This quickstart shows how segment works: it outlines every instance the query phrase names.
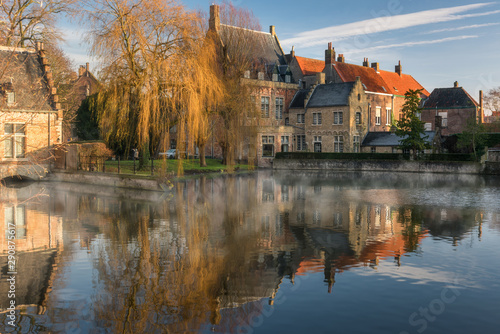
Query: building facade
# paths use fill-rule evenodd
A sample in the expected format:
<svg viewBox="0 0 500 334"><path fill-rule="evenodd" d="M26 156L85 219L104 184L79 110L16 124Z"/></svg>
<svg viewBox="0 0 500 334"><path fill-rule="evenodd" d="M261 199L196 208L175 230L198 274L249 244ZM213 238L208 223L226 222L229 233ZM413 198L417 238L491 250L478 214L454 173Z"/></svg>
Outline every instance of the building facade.
<svg viewBox="0 0 500 334"><path fill-rule="evenodd" d="M51 157L50 148L63 142L63 133L62 128L63 114L52 76L51 70L44 52L43 43L38 43L37 50L4 47L0 47L0 66L1 70L0 85L0 137L2 142L0 146L0 178L16 175L25 175L36 179L44 175L49 165Z"/></svg>

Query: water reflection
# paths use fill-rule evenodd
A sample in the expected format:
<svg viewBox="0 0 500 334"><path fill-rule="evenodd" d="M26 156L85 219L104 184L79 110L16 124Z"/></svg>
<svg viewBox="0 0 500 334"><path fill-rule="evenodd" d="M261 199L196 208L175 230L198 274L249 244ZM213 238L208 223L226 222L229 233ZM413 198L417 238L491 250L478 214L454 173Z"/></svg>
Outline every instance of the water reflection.
<svg viewBox="0 0 500 334"><path fill-rule="evenodd" d="M294 283L297 277L317 273L323 275L323 292L335 294L335 276L356 267L378 268L381 262L390 261L394 267L405 266L405 257L423 252L422 243L427 238L437 238L453 246L476 229L480 239L484 210L475 206L463 208L448 204L440 197L434 206L421 205L432 201L433 192L450 194L450 184L454 189L477 190L485 186L486 180L477 177L423 176L364 174L258 174L216 179L201 178L176 184L171 195L125 192L95 187L59 185L43 190L48 196L31 197L41 186L4 190L0 210L5 223L13 219L19 230L19 305L37 305L37 311L25 306L22 313L33 319L27 328L36 333L44 330L84 332L172 333L211 330L222 332L237 332L242 323L250 323L250 318L265 311L265 304L273 305L283 281ZM93 273L91 279L78 281L78 294L69 278L79 264ZM6 254L5 233L0 235L1 254ZM0 293L5 296L5 280L1 280ZM2 273L6 275L5 256L2 256ZM3 297L0 309L7 309ZM415 193L422 195L415 201Z"/></svg>

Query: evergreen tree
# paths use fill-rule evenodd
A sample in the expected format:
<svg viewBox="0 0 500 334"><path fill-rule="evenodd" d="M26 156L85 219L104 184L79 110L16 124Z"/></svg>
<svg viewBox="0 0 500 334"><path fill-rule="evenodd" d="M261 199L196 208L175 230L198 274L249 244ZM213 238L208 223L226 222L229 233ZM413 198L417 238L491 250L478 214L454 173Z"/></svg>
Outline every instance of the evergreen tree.
<svg viewBox="0 0 500 334"><path fill-rule="evenodd" d="M404 150L408 149L412 151L413 158L416 159L418 151L422 151L430 146L426 140L428 137L425 132L424 122L420 120L419 115L420 110L419 106L420 102L420 97L421 90L410 90L405 93L405 102L402 110L403 116L397 123L396 135L401 137L399 148Z"/></svg>
<svg viewBox="0 0 500 334"><path fill-rule="evenodd" d="M463 132L458 135L458 139L457 146L460 148L466 148L473 152L476 162L483 155L486 143L487 136L486 131L484 125L477 121L475 117L470 117L467 121L466 126Z"/></svg>

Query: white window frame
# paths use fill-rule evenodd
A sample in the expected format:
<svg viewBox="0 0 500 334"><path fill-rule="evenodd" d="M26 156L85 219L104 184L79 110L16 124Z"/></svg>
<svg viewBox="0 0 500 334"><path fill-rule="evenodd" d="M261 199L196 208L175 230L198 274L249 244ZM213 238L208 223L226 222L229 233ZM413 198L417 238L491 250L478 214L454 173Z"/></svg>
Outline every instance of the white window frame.
<svg viewBox="0 0 500 334"><path fill-rule="evenodd" d="M342 135L334 136L334 152L340 153L344 152L344 140Z"/></svg>
<svg viewBox="0 0 500 334"><path fill-rule="evenodd" d="M379 106L376 107L375 120L375 125L381 125L381 107Z"/></svg>
<svg viewBox="0 0 500 334"><path fill-rule="evenodd" d="M391 125L391 121L392 117L391 118L392 110L392 109L388 107L386 109L386 125Z"/></svg>
<svg viewBox="0 0 500 334"><path fill-rule="evenodd" d="M303 114L297 114L297 124L304 124L305 122L305 114L301 113Z"/></svg>
<svg viewBox="0 0 500 334"><path fill-rule="evenodd" d="M26 154L26 123L19 123L14 122L10 123L4 123L4 158L9 159L24 159ZM6 155L9 150L11 153L10 155ZM9 125L13 130L8 130Z"/></svg>
<svg viewBox="0 0 500 334"><path fill-rule="evenodd" d="M283 118L283 114L284 98L282 97L276 97L275 100L275 117L277 120L281 120Z"/></svg>
<svg viewBox="0 0 500 334"><path fill-rule="evenodd" d="M360 136L353 136L353 152L356 153L360 153Z"/></svg>
<svg viewBox="0 0 500 334"><path fill-rule="evenodd" d="M305 151L306 149L306 143L305 134L303 135L296 135L296 151Z"/></svg>
<svg viewBox="0 0 500 334"><path fill-rule="evenodd" d="M313 120L312 125L322 125L322 117L321 112L316 112L318 113L312 113L313 117Z"/></svg>
<svg viewBox="0 0 500 334"><path fill-rule="evenodd" d="M262 118L269 118L270 108L270 97L268 96L261 96L261 114Z"/></svg>
<svg viewBox="0 0 500 334"><path fill-rule="evenodd" d="M333 124L336 125L342 125L343 123L343 112L341 111L335 111L334 114L334 120Z"/></svg>
<svg viewBox="0 0 500 334"><path fill-rule="evenodd" d="M274 142L274 136L263 135L262 138L262 156L265 157L274 157L275 153ZM264 154L266 150L263 148L266 146L272 146L271 153L271 155L266 155Z"/></svg>

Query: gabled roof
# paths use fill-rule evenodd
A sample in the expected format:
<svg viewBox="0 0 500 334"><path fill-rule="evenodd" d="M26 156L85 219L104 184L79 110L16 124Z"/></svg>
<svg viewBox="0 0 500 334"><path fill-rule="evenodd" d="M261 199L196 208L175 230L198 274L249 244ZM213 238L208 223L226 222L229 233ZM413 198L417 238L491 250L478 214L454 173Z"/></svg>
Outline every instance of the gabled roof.
<svg viewBox="0 0 500 334"><path fill-rule="evenodd" d="M427 109L438 108L438 109L449 108L471 108L478 107L478 103L461 87L454 87L450 88L437 88L433 90L428 99L424 101L423 109Z"/></svg>
<svg viewBox="0 0 500 334"><path fill-rule="evenodd" d="M27 49L0 47L0 87L0 109L44 111L50 111L54 110L51 105L49 88L44 76L43 69L39 60L38 53ZM6 100L3 95L10 91L14 92L16 103L12 106L7 106Z"/></svg>
<svg viewBox="0 0 500 334"><path fill-rule="evenodd" d="M404 138L398 136L394 133L390 132L368 132L366 136L363 141L362 146L375 146L392 147L399 146L400 140ZM425 140L429 143L432 143L434 138L435 133L432 131L425 131L425 135L429 137Z"/></svg>
<svg viewBox="0 0 500 334"><path fill-rule="evenodd" d="M231 38L237 34L239 38L243 38L253 44L251 47L253 54L252 56L262 64L271 64L286 65L286 62L283 51L276 36L266 32L258 31L222 24L220 24L220 34L222 42L225 46L227 44L224 38Z"/></svg>
<svg viewBox="0 0 500 334"><path fill-rule="evenodd" d="M380 93L392 94L392 91L382 78L373 68L340 62L334 62L333 67L343 82L348 82L355 81L359 75L365 91Z"/></svg>
<svg viewBox="0 0 500 334"><path fill-rule="evenodd" d="M304 102L309 91L309 89L299 89L295 94L290 104L290 109L295 108L304 108Z"/></svg>
<svg viewBox="0 0 500 334"><path fill-rule="evenodd" d="M304 76L310 75L314 75L317 73L322 72L325 67L325 62L322 60L320 60L308 58L303 57L295 56L295 58Z"/></svg>
<svg viewBox="0 0 500 334"><path fill-rule="evenodd" d="M354 86L355 82L343 82L345 83L322 84L315 87L314 91L307 104L306 108L317 107L342 106L349 105L348 99L349 95L352 90Z"/></svg>
<svg viewBox="0 0 500 334"><path fill-rule="evenodd" d="M431 94L410 75L402 73L400 77L399 73L381 70L380 69L379 73L382 78L386 83L389 89L395 95L403 95L410 89L414 90L421 89L423 94L427 97Z"/></svg>

